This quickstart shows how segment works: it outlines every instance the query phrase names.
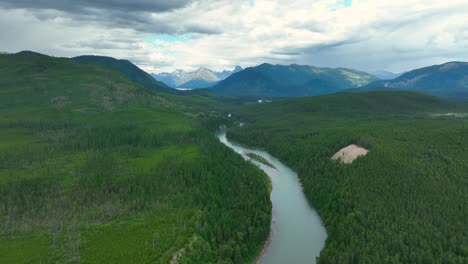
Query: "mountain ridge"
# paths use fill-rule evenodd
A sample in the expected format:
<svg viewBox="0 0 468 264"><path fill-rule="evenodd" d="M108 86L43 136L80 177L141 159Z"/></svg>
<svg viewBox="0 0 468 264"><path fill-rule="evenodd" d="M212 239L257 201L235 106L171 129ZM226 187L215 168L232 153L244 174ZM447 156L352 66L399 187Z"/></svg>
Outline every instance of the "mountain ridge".
<svg viewBox="0 0 468 264"><path fill-rule="evenodd" d="M207 88L212 86L228 77L233 74L238 72L242 70L242 67L236 66L232 71L224 70L221 72L217 72L207 68L201 67L193 71L186 71L179 69L172 72L152 73L151 76L157 80L162 82L171 87L178 88L187 88L192 89Z"/></svg>
<svg viewBox="0 0 468 264"><path fill-rule="evenodd" d="M380 80L361 87L359 90L365 91L375 89L394 89L414 91L423 92L437 96L468 99L468 62L456 61L452 61L441 64L435 65L420 68L407 72L400 76L392 80Z"/></svg>
<svg viewBox="0 0 468 264"><path fill-rule="evenodd" d="M295 64L287 65L276 65L264 63L257 66L247 68L242 71L232 75L224 80L213 86L212 90L218 93L242 96L261 96L284 97L291 97L326 94L337 92L346 89L359 87L370 82L378 80L378 78L370 74L358 70L342 68L329 68Z"/></svg>

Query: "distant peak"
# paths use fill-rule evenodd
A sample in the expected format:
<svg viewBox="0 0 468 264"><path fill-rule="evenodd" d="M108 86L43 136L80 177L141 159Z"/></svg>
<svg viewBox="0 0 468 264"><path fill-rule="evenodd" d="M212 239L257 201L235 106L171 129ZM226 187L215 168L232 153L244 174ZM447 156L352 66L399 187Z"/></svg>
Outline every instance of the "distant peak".
<svg viewBox="0 0 468 264"><path fill-rule="evenodd" d="M26 51L21 51L15 54L20 55L27 55L42 56L46 56L46 55L36 52L32 51L24 50Z"/></svg>
<svg viewBox="0 0 468 264"><path fill-rule="evenodd" d="M269 67L274 65L267 63L263 63L258 66L260 67Z"/></svg>

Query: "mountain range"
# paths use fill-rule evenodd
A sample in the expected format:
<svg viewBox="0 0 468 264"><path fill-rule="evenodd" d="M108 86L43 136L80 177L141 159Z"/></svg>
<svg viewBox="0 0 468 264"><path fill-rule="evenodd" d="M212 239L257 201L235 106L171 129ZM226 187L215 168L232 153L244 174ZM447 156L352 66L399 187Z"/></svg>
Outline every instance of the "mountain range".
<svg viewBox="0 0 468 264"><path fill-rule="evenodd" d="M225 70L221 72L217 72L206 68L200 68L194 71L189 71L189 72L179 69L171 73L166 72L158 74L154 73L150 74L157 80L162 82L171 87L176 88L185 88L190 89L205 88L210 87L233 74L238 72L242 70L241 66L237 66L231 71Z"/></svg>
<svg viewBox="0 0 468 264"><path fill-rule="evenodd" d="M393 73L380 71L379 77L386 74L387 78L382 80L372 74L356 70L343 68L324 68L302 65L274 65L265 63L258 66L243 69L238 66L231 71L215 72L204 67L192 72L186 72L182 70L178 70L172 73L166 73L158 74L159 81L127 60L121 60L110 57L85 55L73 58L74 60L88 63L99 64L113 69L123 74L135 82L153 91L168 93L182 93L168 86L179 88L183 87L192 89L212 86L210 90L219 94L247 97L292 97L327 94L345 91L362 92L376 90L404 90L420 92L448 98L468 99L468 62L448 62L443 64L420 68L405 73L393 79L388 79ZM18 54L42 56L42 54L27 51L23 51Z"/></svg>
<svg viewBox="0 0 468 264"><path fill-rule="evenodd" d="M376 76L361 71L343 68L323 68L311 66L294 64L290 65L274 65L265 63L258 66L247 68L229 77L212 87L212 90L217 93L241 96L291 97L327 94L362 86L378 80Z"/></svg>
<svg viewBox="0 0 468 264"><path fill-rule="evenodd" d="M462 99L468 99L468 62L448 62L443 64L430 66L410 71L392 80L381 80L373 82L357 90L361 91L365 91L377 89L395 89L422 92L438 96Z"/></svg>

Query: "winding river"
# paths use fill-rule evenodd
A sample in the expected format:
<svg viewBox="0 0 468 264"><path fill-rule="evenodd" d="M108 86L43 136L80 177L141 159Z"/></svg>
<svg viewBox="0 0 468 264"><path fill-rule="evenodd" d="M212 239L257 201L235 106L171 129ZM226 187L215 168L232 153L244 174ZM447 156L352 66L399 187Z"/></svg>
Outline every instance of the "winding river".
<svg viewBox="0 0 468 264"><path fill-rule="evenodd" d="M226 137L226 133L222 133L217 136L221 142L243 156L247 160L251 160L245 153L253 153L261 156L274 166L274 168L253 160L251 161L260 167L270 177L272 184L272 191L270 197L272 204L272 219L270 239L267 245L260 256L257 263L266 264L279 264L292 263L297 264L316 263L316 259L319 255L321 250L324 246L327 235L320 218L316 212L310 205L302 191L300 183L297 174L278 160L266 152L255 149L250 149L231 142Z"/></svg>

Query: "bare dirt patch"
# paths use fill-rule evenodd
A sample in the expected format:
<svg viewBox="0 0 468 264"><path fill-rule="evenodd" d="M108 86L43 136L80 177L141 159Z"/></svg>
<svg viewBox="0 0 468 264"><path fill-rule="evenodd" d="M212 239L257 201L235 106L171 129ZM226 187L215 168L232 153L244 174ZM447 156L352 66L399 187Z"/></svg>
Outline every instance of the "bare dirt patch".
<svg viewBox="0 0 468 264"><path fill-rule="evenodd" d="M358 157L366 155L368 152L368 150L353 144L339 150L338 152L333 155L332 159L335 160L339 160L347 164L349 164L353 162Z"/></svg>

